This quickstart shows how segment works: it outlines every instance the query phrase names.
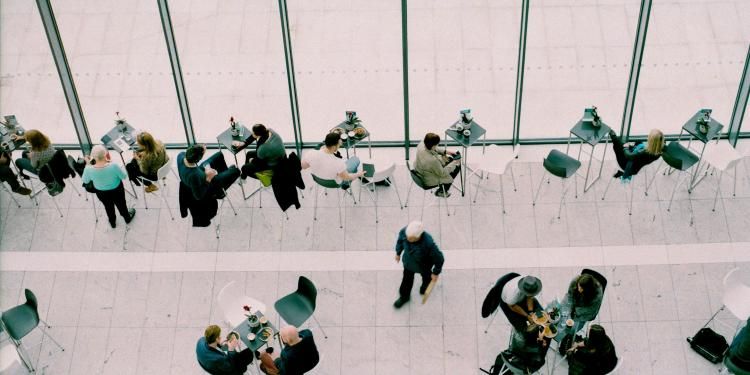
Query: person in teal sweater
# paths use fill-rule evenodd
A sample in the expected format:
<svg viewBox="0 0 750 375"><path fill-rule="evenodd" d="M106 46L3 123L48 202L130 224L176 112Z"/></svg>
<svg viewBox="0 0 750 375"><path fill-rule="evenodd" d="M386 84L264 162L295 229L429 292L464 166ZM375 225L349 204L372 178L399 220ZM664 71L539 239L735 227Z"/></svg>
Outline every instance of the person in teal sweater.
<svg viewBox="0 0 750 375"><path fill-rule="evenodd" d="M92 148L91 155L87 159L89 163L84 170L82 178L84 184L93 183L98 198L104 206L110 224L112 228L116 228L116 223L115 206L124 219L126 224L130 223L135 215L135 209L128 209L126 204L125 195L125 191L122 182L127 176L124 170L118 165L112 164L110 156L106 148L101 145L97 145Z"/></svg>

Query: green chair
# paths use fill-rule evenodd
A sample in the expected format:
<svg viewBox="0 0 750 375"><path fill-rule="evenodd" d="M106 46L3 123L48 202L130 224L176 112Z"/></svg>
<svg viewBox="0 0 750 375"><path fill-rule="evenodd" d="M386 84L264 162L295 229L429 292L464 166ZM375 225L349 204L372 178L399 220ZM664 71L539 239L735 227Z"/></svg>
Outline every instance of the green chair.
<svg viewBox="0 0 750 375"><path fill-rule="evenodd" d="M560 151L553 149L543 161L543 166L545 170L540 180L539 187L533 199L532 204L534 207L540 192L547 172L553 175L561 178L562 186L562 193L557 218L560 219L561 210L564 203L568 188L566 181L568 178L573 177L575 186L575 196L577 199L577 182L576 173L582 164L577 160Z"/></svg>
<svg viewBox="0 0 750 375"><path fill-rule="evenodd" d="M673 141L665 148L662 154L662 158L668 166L676 170L680 171L680 177L674 187L670 199L667 210L670 213L671 207L676 190L682 183L686 183L687 187L689 207L690 209L690 223L692 226L694 219L694 214L692 204L691 195L692 191L691 186L691 179L692 175L688 172L691 168L699 163L699 157L694 153L676 141Z"/></svg>
<svg viewBox="0 0 750 375"><path fill-rule="evenodd" d="M316 306L317 290L314 284L304 276L300 276L298 280L298 287L296 291L281 298L273 306L281 318L287 323L296 327L299 327L311 317L312 317L327 340L327 336L320 324L314 316Z"/></svg>
<svg viewBox="0 0 750 375"><path fill-rule="evenodd" d="M337 199L339 216L339 220L340 228L343 228L342 213L341 201L342 199L342 190L351 197L355 205L357 203L356 200L351 192L351 186L349 189L345 190L342 189L342 185L338 183L334 180L323 179L311 173L313 179L316 183L315 189L314 214L314 220L317 221L317 205L319 192L317 188L322 187L325 189L332 189L336 190L337 194ZM325 193L327 196L327 191Z"/></svg>
<svg viewBox="0 0 750 375"><path fill-rule="evenodd" d="M64 352L64 348L46 331L50 326L39 317L37 299L31 290L25 289L26 303L12 308L4 312L1 317L2 327L8 334L12 342L15 344L21 358L27 367L31 372L35 371L32 364L26 353L26 349L21 340L37 327L39 327L42 333L46 336L57 346ZM39 326L40 321L44 326Z"/></svg>

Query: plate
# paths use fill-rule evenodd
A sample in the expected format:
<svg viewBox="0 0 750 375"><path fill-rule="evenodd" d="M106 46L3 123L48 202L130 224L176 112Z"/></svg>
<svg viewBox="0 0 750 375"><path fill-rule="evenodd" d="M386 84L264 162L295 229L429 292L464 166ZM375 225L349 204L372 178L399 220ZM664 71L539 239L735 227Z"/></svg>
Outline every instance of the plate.
<svg viewBox="0 0 750 375"><path fill-rule="evenodd" d="M366 129L362 127L360 127L353 130L354 135L361 138L362 137L364 137L367 133Z"/></svg>
<svg viewBox="0 0 750 375"><path fill-rule="evenodd" d="M266 327L258 333L258 336L262 341L267 342L272 336L273 338L273 331L270 327Z"/></svg>
<svg viewBox="0 0 750 375"><path fill-rule="evenodd" d="M341 128L337 127L336 127L332 129L331 128L330 133L335 133L340 134L340 135L345 133L345 130Z"/></svg>

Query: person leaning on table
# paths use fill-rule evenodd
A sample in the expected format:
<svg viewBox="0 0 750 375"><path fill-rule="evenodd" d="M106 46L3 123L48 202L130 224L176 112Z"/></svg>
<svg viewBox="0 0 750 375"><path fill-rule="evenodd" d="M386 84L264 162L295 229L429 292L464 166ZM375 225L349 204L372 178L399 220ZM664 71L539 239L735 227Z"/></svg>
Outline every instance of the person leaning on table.
<svg viewBox="0 0 750 375"><path fill-rule="evenodd" d="M419 290L420 294L424 294L430 282L438 280L438 275L441 273L444 262L444 257L430 234L424 231L422 222L418 221L413 221L400 230L395 247L396 254L395 258L396 262L401 261L403 253L403 264L404 268L402 281L399 290L399 297L394 303L394 308L399 308L409 301L415 273L419 273L422 278L422 284Z"/></svg>
<svg viewBox="0 0 750 375"><path fill-rule="evenodd" d="M24 139L30 145L30 151L23 151L21 158L15 160L15 165L19 168L21 177L28 179L24 172L25 170L35 174L39 174L39 170L52 159L57 150L52 146L49 138L38 130L32 129L27 131L22 136L13 135L11 139L16 140Z"/></svg>
<svg viewBox="0 0 750 375"><path fill-rule="evenodd" d="M253 353L247 348L240 351L240 342L239 338L235 332L230 333L226 341L221 342L221 328L216 325L211 325L206 328L203 337L199 338L196 347L196 354L199 364L204 370L213 375L240 375L244 374L248 366L253 360Z"/></svg>
<svg viewBox="0 0 750 375"><path fill-rule="evenodd" d="M268 351L260 354L261 363L260 368L265 374L272 375L302 375L311 370L319 363L319 354L311 331L307 329L298 332L297 327L289 325L280 329L280 337L284 345L279 357L274 359Z"/></svg>
<svg viewBox="0 0 750 375"><path fill-rule="evenodd" d="M168 162L165 146L161 142L157 140L149 133L145 132L141 132L136 137L136 142L139 149L133 152L133 159L126 165L126 169L131 180L139 187L141 182L137 177L144 177L149 180L143 181L146 186L145 190L148 194L159 189L158 185L151 182L158 180L157 171Z"/></svg>
<svg viewBox="0 0 750 375"><path fill-rule="evenodd" d="M427 187L441 186L441 188L436 190L435 195L441 197L446 197L450 196L450 189L455 177L460 173L460 159L453 160L448 157L456 154L439 145L440 141L439 135L432 133L427 133L422 142L418 145L414 169L420 176Z"/></svg>
<svg viewBox="0 0 750 375"><path fill-rule="evenodd" d="M98 198L104 206L110 224L112 228L116 228L116 223L115 206L124 219L126 224L130 223L135 215L135 209L128 209L126 204L125 195L125 191L122 182L127 176L124 170L118 165L110 162L111 158L109 153L105 147L101 145L97 145L92 148L90 156L86 158L90 163L84 170L82 178L84 184L93 183Z"/></svg>

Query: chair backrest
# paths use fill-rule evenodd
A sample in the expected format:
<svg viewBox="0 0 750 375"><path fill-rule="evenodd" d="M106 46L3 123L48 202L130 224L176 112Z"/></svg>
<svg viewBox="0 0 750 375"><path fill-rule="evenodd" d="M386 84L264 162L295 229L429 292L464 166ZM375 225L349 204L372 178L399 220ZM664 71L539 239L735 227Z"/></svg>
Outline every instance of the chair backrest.
<svg viewBox="0 0 750 375"><path fill-rule="evenodd" d="M317 294L317 290L313 282L304 276L300 276L298 280L298 287L296 293L305 298L306 298L311 305L312 309L315 310Z"/></svg>
<svg viewBox="0 0 750 375"><path fill-rule="evenodd" d="M602 287L602 293L606 289L607 283L608 282L606 278L598 272L590 269L584 269L581 271L581 275L586 274L590 275L599 282Z"/></svg>
<svg viewBox="0 0 750 375"><path fill-rule="evenodd" d="M553 175L562 178L566 178L567 176L567 171L565 167L556 164L548 158L544 158L543 165L545 169Z"/></svg>
<svg viewBox="0 0 750 375"><path fill-rule="evenodd" d="M677 143L673 142L664 150L662 154L662 158L666 164L673 168L678 170L682 170L682 159L678 158L671 153L670 150L674 151L674 148L668 147Z"/></svg>
<svg viewBox="0 0 750 375"><path fill-rule="evenodd" d="M242 308L243 294L238 288L236 281L231 281L221 289L217 296L217 300L219 307L223 313L224 319L232 325L240 324L245 318Z"/></svg>
<svg viewBox="0 0 750 375"><path fill-rule="evenodd" d="M501 296L503 288L508 281L520 275L517 273L508 273L498 279L492 289L488 293L483 302L481 310L481 316L485 318L489 317L497 308L502 302Z"/></svg>
<svg viewBox="0 0 750 375"><path fill-rule="evenodd" d="M339 185L335 180L329 180L320 178L313 174L312 173L312 177L315 182L319 185L326 188L336 189L341 187L340 183Z"/></svg>
<svg viewBox="0 0 750 375"><path fill-rule="evenodd" d="M425 190L429 190L429 187L426 187L420 175L414 170L410 170L410 174L413 181L416 185Z"/></svg>
<svg viewBox="0 0 750 375"><path fill-rule="evenodd" d="M722 302L731 313L741 320L746 320L750 315L750 270L743 268L735 268L728 273L724 279L724 293L722 298Z"/></svg>
<svg viewBox="0 0 750 375"><path fill-rule="evenodd" d="M37 299L33 292L29 289L25 289L25 294L26 302L25 304L32 308L36 311L38 308L38 304Z"/></svg>
<svg viewBox="0 0 750 375"><path fill-rule="evenodd" d="M158 180L162 180L166 178L171 171L172 170L172 166L171 161L167 155L165 164L157 170L157 176Z"/></svg>
<svg viewBox="0 0 750 375"><path fill-rule="evenodd" d="M373 177L368 179L372 182L380 182L385 180L385 179L393 176L395 169L395 163L392 163L389 167L381 171L376 171L373 176Z"/></svg>

